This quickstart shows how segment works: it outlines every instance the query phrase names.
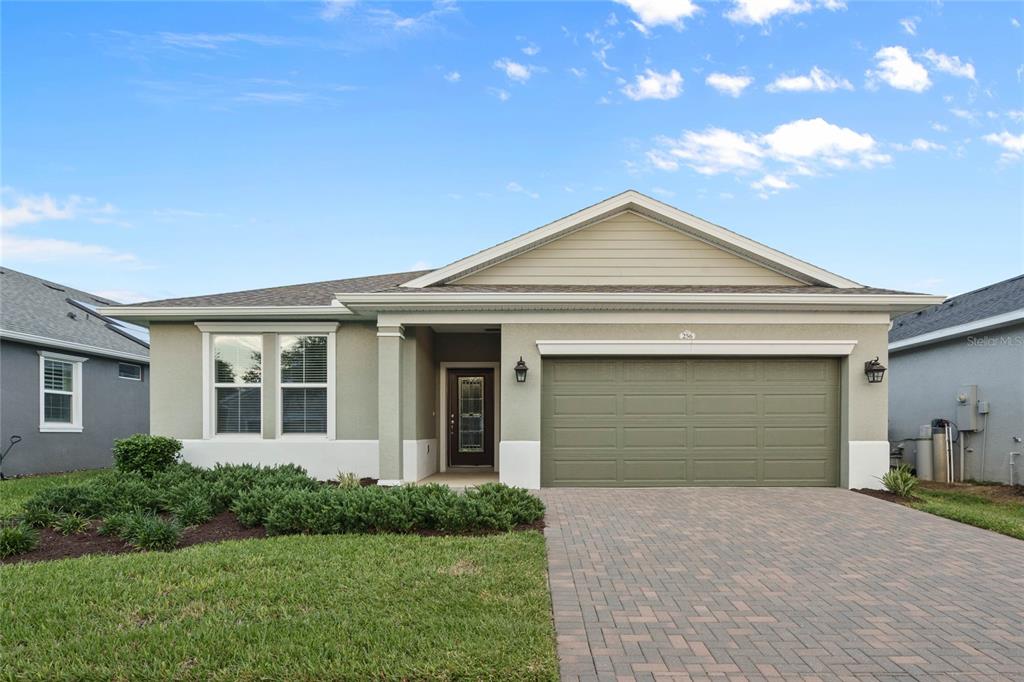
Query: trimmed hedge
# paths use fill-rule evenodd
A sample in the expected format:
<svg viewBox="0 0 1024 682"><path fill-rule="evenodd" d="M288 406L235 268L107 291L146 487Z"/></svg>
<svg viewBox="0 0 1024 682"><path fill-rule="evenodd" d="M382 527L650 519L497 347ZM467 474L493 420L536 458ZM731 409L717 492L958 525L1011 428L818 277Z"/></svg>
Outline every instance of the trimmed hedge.
<svg viewBox="0 0 1024 682"><path fill-rule="evenodd" d="M123 472L133 472L147 476L151 476L170 467L178 461L183 444L178 440L173 438L143 434L135 434L126 438L115 440L113 450L115 468Z"/></svg>

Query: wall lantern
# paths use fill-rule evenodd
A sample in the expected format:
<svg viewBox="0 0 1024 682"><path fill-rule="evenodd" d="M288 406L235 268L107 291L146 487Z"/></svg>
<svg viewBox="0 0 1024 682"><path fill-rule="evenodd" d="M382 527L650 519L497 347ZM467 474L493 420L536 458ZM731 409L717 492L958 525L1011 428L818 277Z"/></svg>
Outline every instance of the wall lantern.
<svg viewBox="0 0 1024 682"><path fill-rule="evenodd" d="M865 362L864 371L868 381L868 383L881 383L887 368L881 364L877 356L872 360Z"/></svg>
<svg viewBox="0 0 1024 682"><path fill-rule="evenodd" d="M528 370L528 367L522 356L521 356L514 368L517 383L525 383Z"/></svg>

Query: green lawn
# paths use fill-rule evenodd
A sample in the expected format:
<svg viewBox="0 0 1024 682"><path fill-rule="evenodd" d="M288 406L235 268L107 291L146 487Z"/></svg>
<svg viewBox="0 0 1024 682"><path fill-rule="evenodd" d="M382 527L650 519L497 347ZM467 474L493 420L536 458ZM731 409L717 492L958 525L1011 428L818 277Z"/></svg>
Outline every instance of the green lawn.
<svg viewBox="0 0 1024 682"><path fill-rule="evenodd" d="M972 485L956 489L936 486L919 486L914 494L918 499L910 504L913 508L964 523L972 525L1024 540L1024 496L1017 499L1004 495L994 495L988 493L998 491L1001 487Z"/></svg>
<svg viewBox="0 0 1024 682"><path fill-rule="evenodd" d="M82 482L107 470L103 469L79 471L59 474L34 476L0 481L0 519L10 518L21 512L21 506L25 500L42 489L59 485Z"/></svg>
<svg viewBox="0 0 1024 682"><path fill-rule="evenodd" d="M0 567L0 606L4 615L0 646L4 653L3 679L147 679L244 680L269 679L557 679L557 668L543 537L532 531L482 537L430 537L382 535L292 536L201 545L175 552L104 556Z"/></svg>

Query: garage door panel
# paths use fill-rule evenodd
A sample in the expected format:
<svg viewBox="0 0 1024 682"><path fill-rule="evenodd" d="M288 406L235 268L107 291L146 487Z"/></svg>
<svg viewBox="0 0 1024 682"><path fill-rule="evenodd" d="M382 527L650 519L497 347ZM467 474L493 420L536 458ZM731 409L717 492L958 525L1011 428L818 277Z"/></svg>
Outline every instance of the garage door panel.
<svg viewBox="0 0 1024 682"><path fill-rule="evenodd" d="M699 427L694 427L694 445L699 448L722 448L733 449L742 447L751 448L756 448L758 444L758 429L754 427L724 426L718 427Z"/></svg>
<svg viewBox="0 0 1024 682"><path fill-rule="evenodd" d="M597 358L575 359L545 358L542 381L542 485L648 486L659 485L835 485L838 473L838 362L830 358Z"/></svg>
<svg viewBox="0 0 1024 682"><path fill-rule="evenodd" d="M623 428L623 448L627 450L642 448L685 448L687 443L687 427L643 426L628 426Z"/></svg>
<svg viewBox="0 0 1024 682"><path fill-rule="evenodd" d="M642 417L664 415L686 415L687 401L686 396L675 394L661 394L653 393L642 395L632 395L628 394L623 396L622 413L625 417L636 416Z"/></svg>
<svg viewBox="0 0 1024 682"><path fill-rule="evenodd" d="M756 483L759 479L759 462L756 458L740 459L716 457L712 458L693 458L693 479L695 483L715 483L719 484L742 483Z"/></svg>
<svg viewBox="0 0 1024 682"><path fill-rule="evenodd" d="M636 485L681 485L687 482L686 461L675 459L629 459L623 461L622 470L622 479L624 483Z"/></svg>

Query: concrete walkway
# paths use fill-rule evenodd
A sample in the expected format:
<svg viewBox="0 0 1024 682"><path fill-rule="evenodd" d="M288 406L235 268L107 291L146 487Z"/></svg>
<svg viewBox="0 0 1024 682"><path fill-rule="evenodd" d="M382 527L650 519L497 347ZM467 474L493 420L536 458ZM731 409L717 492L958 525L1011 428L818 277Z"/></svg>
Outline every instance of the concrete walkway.
<svg viewBox="0 0 1024 682"><path fill-rule="evenodd" d="M684 489L549 489L541 492L547 507L550 578L563 679L935 679L1024 680L1024 542L840 489L688 488Z"/></svg>

